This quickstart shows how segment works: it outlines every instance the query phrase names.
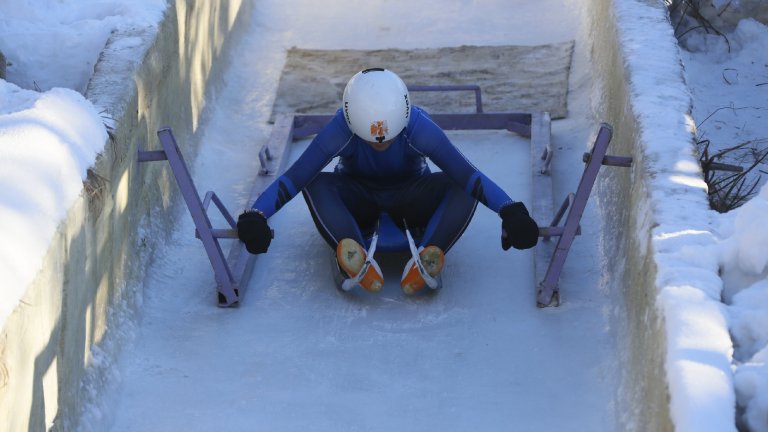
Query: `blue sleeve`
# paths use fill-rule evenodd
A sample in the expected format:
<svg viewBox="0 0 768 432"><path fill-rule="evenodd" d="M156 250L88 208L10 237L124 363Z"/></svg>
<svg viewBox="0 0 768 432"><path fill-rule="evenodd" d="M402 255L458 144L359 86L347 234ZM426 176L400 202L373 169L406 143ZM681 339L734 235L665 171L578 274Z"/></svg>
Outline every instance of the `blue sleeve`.
<svg viewBox="0 0 768 432"><path fill-rule="evenodd" d="M458 184L462 186L466 192L497 214L503 205L513 200L494 182L469 162L465 156L453 145L440 127L435 124L427 114L422 111L416 117L413 124L409 125L411 145L418 151L428 157L444 172Z"/></svg>
<svg viewBox="0 0 768 432"><path fill-rule="evenodd" d="M260 210L268 219L310 183L323 169L350 141L352 134L339 111L332 119L315 137L299 158L281 175L271 184L264 191L253 203L252 208Z"/></svg>

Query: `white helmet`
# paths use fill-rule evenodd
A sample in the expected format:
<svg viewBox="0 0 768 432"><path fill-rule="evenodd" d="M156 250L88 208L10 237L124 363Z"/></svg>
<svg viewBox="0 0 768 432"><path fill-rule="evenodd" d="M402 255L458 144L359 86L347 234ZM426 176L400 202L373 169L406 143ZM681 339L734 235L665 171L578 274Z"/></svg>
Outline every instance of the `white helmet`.
<svg viewBox="0 0 768 432"><path fill-rule="evenodd" d="M348 81L343 94L343 110L346 121L352 132L367 141L383 142L394 138L405 128L408 122L410 113L410 102L407 88L403 81L394 73L388 70L380 68L370 68L357 73Z"/></svg>

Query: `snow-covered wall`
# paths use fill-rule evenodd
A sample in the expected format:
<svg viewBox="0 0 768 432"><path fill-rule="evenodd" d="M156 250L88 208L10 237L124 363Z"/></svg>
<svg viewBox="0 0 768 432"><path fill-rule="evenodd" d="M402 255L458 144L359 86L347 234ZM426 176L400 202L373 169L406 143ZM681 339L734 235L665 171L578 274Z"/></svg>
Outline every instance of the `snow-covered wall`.
<svg viewBox="0 0 768 432"><path fill-rule="evenodd" d="M604 267L609 287L624 290L625 304L617 307L618 314L626 314L624 346L618 359L624 371L617 407L624 423L622 430L735 431L734 395L729 363L731 344L719 298L722 287L716 261L696 252L714 246L705 189L693 144L690 95L685 83L677 44L663 0L597 0L591 4L591 32L593 64L598 77L594 105L598 116L614 126L614 135L610 153L633 156L634 164L631 170L604 170L599 189L599 200L605 228L601 244L616 261Z"/></svg>
<svg viewBox="0 0 768 432"><path fill-rule="evenodd" d="M113 34L102 53L85 96L103 111L103 115L112 128L102 153L90 170L81 195L58 230L45 258L43 268L7 320L0 334L0 431L75 430L81 401L88 398L89 389L84 376L90 363L109 360L101 357L97 345L103 338L108 326L120 331L119 321L131 312L132 305L141 302L140 283L155 247L172 228L178 192L166 163L137 164L137 150L159 148L155 132L162 126L172 127L180 145L194 154L195 135L207 95L216 83L226 45L245 23L251 3L247 0L217 1L171 0L158 30L137 29Z"/></svg>

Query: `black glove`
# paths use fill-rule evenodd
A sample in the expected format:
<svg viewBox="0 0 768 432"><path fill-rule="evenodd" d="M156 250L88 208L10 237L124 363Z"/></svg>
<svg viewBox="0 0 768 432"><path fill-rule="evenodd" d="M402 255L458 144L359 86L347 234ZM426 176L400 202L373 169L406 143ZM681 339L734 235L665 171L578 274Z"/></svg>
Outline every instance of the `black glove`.
<svg viewBox="0 0 768 432"><path fill-rule="evenodd" d="M238 237L246 246L247 251L252 254L260 254L266 252L274 235L267 223L266 217L258 210L252 209L244 212L239 216L237 224Z"/></svg>
<svg viewBox="0 0 768 432"><path fill-rule="evenodd" d="M502 231L501 242L503 250L508 250L510 246L519 249L528 249L533 247L537 244L539 235L539 228L536 222L530 216L525 206L522 202L512 202L514 203L504 205L500 210L499 214L502 219Z"/></svg>

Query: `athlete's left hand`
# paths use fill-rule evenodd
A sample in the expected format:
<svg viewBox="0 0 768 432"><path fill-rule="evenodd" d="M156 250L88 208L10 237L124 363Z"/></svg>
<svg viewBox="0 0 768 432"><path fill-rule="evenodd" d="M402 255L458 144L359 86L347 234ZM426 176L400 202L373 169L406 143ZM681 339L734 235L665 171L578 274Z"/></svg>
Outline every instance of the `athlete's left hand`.
<svg viewBox="0 0 768 432"><path fill-rule="evenodd" d="M525 205L521 202L516 202L505 205L500 209L499 214L502 219L502 232L501 241L503 250L507 250L511 247L518 249L528 249L533 247L537 244L539 235L539 228L535 220L531 218Z"/></svg>

